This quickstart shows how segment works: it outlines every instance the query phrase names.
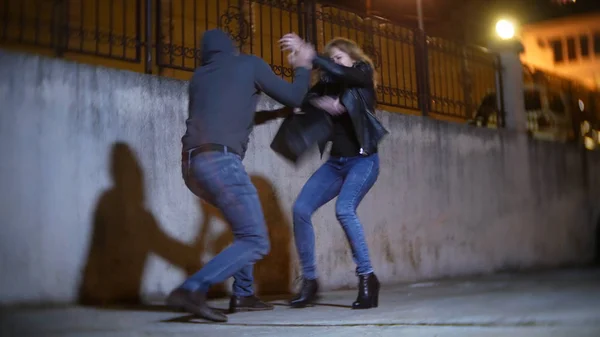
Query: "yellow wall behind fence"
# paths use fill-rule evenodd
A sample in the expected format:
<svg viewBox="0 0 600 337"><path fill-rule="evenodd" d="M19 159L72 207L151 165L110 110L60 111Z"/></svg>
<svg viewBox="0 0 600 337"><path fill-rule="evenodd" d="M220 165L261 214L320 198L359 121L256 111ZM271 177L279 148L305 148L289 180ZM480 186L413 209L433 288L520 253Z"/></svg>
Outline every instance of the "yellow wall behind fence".
<svg viewBox="0 0 600 337"><path fill-rule="evenodd" d="M65 0L61 6L51 1L19 0L0 0L0 18L6 19L6 30L0 25L3 46L45 55L55 55L61 33L69 30L68 39L61 43L64 59L139 72L144 72L145 48L145 1L133 0ZM160 31L162 45L172 48L151 51L154 59L153 73L188 81L192 70L199 64L193 53L199 49L199 40L205 30L220 27L230 31L234 37L240 37L242 51L258 55L275 66L278 74L290 75L286 57L279 49L277 40L289 31L298 32L299 20L296 0L285 2L285 7L264 5L250 0L156 0L152 15L151 44L156 40L157 29ZM381 108L395 112L418 114L417 73L413 31L382 20L364 19L353 13L332 7L317 5L317 45L320 49L332 38L340 36L355 40L362 46L371 43L377 52L374 59L378 65L378 83L382 88L378 95ZM430 93L433 97L431 110L447 115L443 118L458 121L470 118L485 93L494 90L495 76L492 59L481 53L477 62L473 57L466 58L462 48L447 41L431 39L429 43L438 47L429 49L428 57ZM471 95L471 111L466 111L465 105L455 103L465 101L465 92ZM68 23L66 28L57 24L61 17ZM160 6L160 17L157 21L156 8ZM370 33L364 34L366 26L372 27ZM129 58L131 62L116 59ZM137 35L141 43L136 45ZM181 67L188 70L173 69Z"/></svg>

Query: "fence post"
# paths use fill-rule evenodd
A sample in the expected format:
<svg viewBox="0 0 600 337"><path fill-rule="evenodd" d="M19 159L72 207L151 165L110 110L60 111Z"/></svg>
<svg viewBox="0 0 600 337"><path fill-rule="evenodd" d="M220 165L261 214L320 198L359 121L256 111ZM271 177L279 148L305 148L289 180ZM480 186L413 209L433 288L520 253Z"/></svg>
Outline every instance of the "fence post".
<svg viewBox="0 0 600 337"><path fill-rule="evenodd" d="M55 52L57 57L61 57L64 55L65 45L68 41L68 29L67 22L68 16L66 13L67 8L64 0L55 0L53 8L53 28L52 26L53 34L53 39Z"/></svg>
<svg viewBox="0 0 600 337"><path fill-rule="evenodd" d="M145 61L145 74L151 74L152 72L153 59L152 58L152 42L151 38L152 22L152 0L146 0L145 23L145 50L146 54Z"/></svg>
<svg viewBox="0 0 600 337"><path fill-rule="evenodd" d="M298 0L296 6L297 15L298 23L298 34L302 39L307 40L307 34L305 33L307 29L308 5L309 7L308 1L306 1Z"/></svg>
<svg viewBox="0 0 600 337"><path fill-rule="evenodd" d="M315 45L316 49L317 38L316 40L316 0L305 0L298 3L298 11L299 33L303 39ZM302 2L302 6L300 5Z"/></svg>
<svg viewBox="0 0 600 337"><path fill-rule="evenodd" d="M473 89L472 82L470 75L469 62L469 52L468 47L463 45L459 48L461 48L461 73L463 94L465 106L465 116L468 120L474 117L473 100L472 93Z"/></svg>
<svg viewBox="0 0 600 337"><path fill-rule="evenodd" d="M162 70L161 68L162 64L161 55L162 42L161 37L162 33L161 6L162 1L158 0L156 3L155 18L156 16L155 25L154 49L155 55L155 62L158 66L158 71L160 75Z"/></svg>
<svg viewBox="0 0 600 337"><path fill-rule="evenodd" d="M502 63L501 74L501 83L505 114L504 123L506 128L518 131L523 133L527 132L527 121L525 108L523 70L523 66L519 56L523 49L521 42L516 40L514 41L502 41L492 45L491 49L498 53Z"/></svg>
<svg viewBox="0 0 600 337"><path fill-rule="evenodd" d="M503 66L502 61L500 55L496 54L495 62L496 78L496 88L497 96L496 94L497 101L497 105L499 109L499 114L497 117L497 122L498 126L503 128L506 127L506 117L505 104L503 82Z"/></svg>
<svg viewBox="0 0 600 337"><path fill-rule="evenodd" d="M310 19L309 30L308 32L310 35L311 42L314 44L316 49L318 50L318 34L317 13L317 1L315 0L311 0L310 13Z"/></svg>
<svg viewBox="0 0 600 337"><path fill-rule="evenodd" d="M419 108L423 116L427 116L429 113L429 98L430 100L429 85L428 60L427 49L426 35L424 31L420 29L415 29L414 32L416 71L417 80L418 102Z"/></svg>

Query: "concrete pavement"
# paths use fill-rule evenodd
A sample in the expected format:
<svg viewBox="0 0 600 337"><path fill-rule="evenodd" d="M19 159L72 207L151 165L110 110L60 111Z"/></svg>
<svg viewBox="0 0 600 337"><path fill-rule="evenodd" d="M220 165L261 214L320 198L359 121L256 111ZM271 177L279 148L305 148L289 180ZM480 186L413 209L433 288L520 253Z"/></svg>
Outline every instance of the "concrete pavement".
<svg viewBox="0 0 600 337"><path fill-rule="evenodd" d="M229 316L229 322L224 324L211 323L180 313L174 313L159 305L134 308L53 307L43 308L4 308L1 312L1 336L82 336L158 336L344 336L512 336L565 336L572 337L585 336L600 337L600 270L567 270L516 275L502 274L489 277L419 283L384 287L380 299L380 308L355 312L348 308L355 296L355 291L340 291L325 294L317 307L302 309L289 309L283 300L273 300L277 307L273 312L239 313ZM227 300L214 301L214 307L227 308Z"/></svg>

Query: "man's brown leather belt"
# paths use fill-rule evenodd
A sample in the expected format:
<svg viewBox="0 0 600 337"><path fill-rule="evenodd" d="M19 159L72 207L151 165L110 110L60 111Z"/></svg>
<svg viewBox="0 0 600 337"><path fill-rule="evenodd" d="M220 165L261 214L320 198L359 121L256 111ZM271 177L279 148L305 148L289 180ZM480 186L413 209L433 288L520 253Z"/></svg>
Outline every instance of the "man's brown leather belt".
<svg viewBox="0 0 600 337"><path fill-rule="evenodd" d="M183 152L182 155L183 160L188 160L201 153L210 152L232 153L239 156L239 154L234 150L227 146L218 144L203 144L189 151Z"/></svg>

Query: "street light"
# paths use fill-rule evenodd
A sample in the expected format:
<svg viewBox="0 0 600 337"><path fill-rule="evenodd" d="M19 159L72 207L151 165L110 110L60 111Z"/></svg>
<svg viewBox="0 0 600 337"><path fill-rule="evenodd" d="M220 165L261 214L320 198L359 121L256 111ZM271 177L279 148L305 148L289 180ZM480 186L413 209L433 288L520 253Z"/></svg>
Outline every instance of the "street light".
<svg viewBox="0 0 600 337"><path fill-rule="evenodd" d="M496 27L496 32L499 37L504 40L512 39L514 37L515 33L515 27L513 23L507 20L503 19L497 22Z"/></svg>

